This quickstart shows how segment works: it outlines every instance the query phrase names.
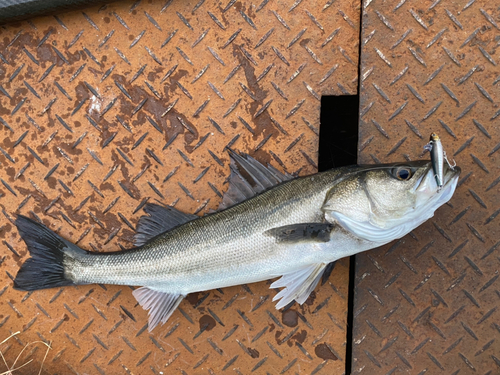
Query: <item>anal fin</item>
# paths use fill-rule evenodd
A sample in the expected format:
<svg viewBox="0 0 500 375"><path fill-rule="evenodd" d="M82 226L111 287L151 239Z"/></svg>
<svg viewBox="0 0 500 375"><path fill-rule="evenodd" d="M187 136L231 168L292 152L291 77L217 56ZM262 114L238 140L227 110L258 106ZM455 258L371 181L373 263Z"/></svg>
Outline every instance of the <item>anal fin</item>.
<svg viewBox="0 0 500 375"><path fill-rule="evenodd" d="M314 264L303 267L293 272L284 275L270 286L270 288L277 288L284 287L273 299L273 301L280 300L276 305L276 309L280 309L286 306L294 300L301 304L305 302L320 280L325 270L326 265L324 262L319 264Z"/></svg>
<svg viewBox="0 0 500 375"><path fill-rule="evenodd" d="M170 317L179 305L185 296L186 295L171 294L149 288L150 287L141 287L131 292L143 309L144 309L149 311L148 328L149 333L160 323L164 324Z"/></svg>

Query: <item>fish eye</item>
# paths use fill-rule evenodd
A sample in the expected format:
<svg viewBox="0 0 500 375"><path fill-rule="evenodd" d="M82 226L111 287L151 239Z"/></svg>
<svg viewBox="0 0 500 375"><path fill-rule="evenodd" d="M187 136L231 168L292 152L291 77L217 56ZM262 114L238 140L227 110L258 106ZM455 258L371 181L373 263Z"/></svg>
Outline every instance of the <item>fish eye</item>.
<svg viewBox="0 0 500 375"><path fill-rule="evenodd" d="M394 174L396 178L400 180L405 181L409 180L413 175L413 171L410 168L406 167L400 167L396 169L395 168Z"/></svg>

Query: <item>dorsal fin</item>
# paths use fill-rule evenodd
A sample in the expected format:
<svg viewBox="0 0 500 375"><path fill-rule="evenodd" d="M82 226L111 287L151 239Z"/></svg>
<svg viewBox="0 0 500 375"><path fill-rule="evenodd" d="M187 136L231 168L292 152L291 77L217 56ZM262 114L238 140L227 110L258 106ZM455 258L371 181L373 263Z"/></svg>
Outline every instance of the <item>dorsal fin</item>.
<svg viewBox="0 0 500 375"><path fill-rule="evenodd" d="M230 167L231 171L228 182L229 186L227 192L223 195L223 199L219 207L219 210L225 209L252 197L285 181L291 180L293 176L287 173L283 174L275 168L270 165L266 167L249 155L243 153L239 154L228 148L228 150L231 161Z"/></svg>
<svg viewBox="0 0 500 375"><path fill-rule="evenodd" d="M184 213L172 207L168 206L167 207L155 204L149 203L144 206L144 211L148 214L141 217L138 222L136 233L134 237L134 245L139 247L152 238L198 217L199 216Z"/></svg>

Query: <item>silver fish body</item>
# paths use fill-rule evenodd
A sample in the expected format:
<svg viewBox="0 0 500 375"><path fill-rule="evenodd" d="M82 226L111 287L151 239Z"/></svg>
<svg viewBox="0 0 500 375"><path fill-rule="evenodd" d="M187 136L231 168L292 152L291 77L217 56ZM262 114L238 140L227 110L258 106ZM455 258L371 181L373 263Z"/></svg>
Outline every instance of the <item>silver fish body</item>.
<svg viewBox="0 0 500 375"><path fill-rule="evenodd" d="M239 157L244 170L254 178L253 182L260 194L219 212L198 218L180 213L174 209L151 205L145 210L152 215L139 222L138 230L143 230L145 243L135 249L110 253L95 253L84 251L28 218L19 216L16 223L32 257L25 262L15 279L15 288L29 290L67 285L98 283L142 286L132 292L140 304L150 312L149 325L150 331L160 322L164 323L188 293L259 281L281 276L271 287L284 287L273 299L280 299L275 307L280 308L295 300L302 304L319 281L328 263L346 256L377 247L403 236L432 216L435 210L450 199L456 187L460 169L445 168L443 175L443 188L437 191L431 162L414 162L399 164L346 167L288 181L265 191L276 174L249 157L245 160ZM253 190L250 183L240 185L240 191ZM167 221L173 229L160 233Z"/></svg>
<svg viewBox="0 0 500 375"><path fill-rule="evenodd" d="M307 264L329 262L379 245L355 237L346 231L334 231L330 242L298 241L294 243L276 241L274 237L266 234L271 229L299 223L320 223L324 221L324 214L321 210L325 197L333 182L343 174L341 169L313 176L296 179L221 212L197 219L163 234L136 250L102 255L87 254L68 263L67 275L77 283L100 283L150 286L181 294L264 280L282 275Z"/></svg>

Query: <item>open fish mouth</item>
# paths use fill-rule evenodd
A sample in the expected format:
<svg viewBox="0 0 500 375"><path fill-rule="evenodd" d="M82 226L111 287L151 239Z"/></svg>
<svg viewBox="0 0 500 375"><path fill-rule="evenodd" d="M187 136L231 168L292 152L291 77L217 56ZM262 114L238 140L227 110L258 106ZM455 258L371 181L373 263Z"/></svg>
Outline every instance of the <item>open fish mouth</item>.
<svg viewBox="0 0 500 375"><path fill-rule="evenodd" d="M450 200L457 186L459 177L461 172L460 167L454 167L454 170L449 169L445 177L446 183L443 187L441 191L438 192L439 196L439 201L443 204Z"/></svg>
<svg viewBox="0 0 500 375"><path fill-rule="evenodd" d="M430 166L428 171L420 177L420 181L416 184L415 191L417 196L416 205L417 207L422 205L425 206L432 205L435 209L450 200L457 186L461 170L458 166L452 169L447 166L444 178L445 182L440 190L435 180L434 172Z"/></svg>

